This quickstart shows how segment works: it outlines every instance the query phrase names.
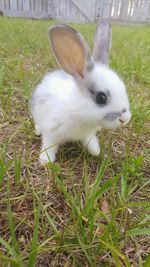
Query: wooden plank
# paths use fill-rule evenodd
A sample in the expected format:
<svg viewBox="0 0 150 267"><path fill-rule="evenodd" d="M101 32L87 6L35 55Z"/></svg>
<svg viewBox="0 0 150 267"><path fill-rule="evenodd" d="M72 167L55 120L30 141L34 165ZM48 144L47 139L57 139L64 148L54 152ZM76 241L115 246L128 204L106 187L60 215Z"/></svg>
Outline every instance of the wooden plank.
<svg viewBox="0 0 150 267"><path fill-rule="evenodd" d="M146 21L147 20L147 16L149 5L148 1L144 1L142 5L141 16L140 21Z"/></svg>
<svg viewBox="0 0 150 267"><path fill-rule="evenodd" d="M56 20L59 16L58 15L58 8L56 8L56 4L58 3L58 0L55 0L55 3L53 3L54 10L53 12L54 14L55 12L54 17ZM52 1L50 0L48 2L48 12L51 12Z"/></svg>
<svg viewBox="0 0 150 267"><path fill-rule="evenodd" d="M132 17L132 21L136 21L137 12L138 6L138 1L134 1L134 5Z"/></svg>
<svg viewBox="0 0 150 267"><path fill-rule="evenodd" d="M47 11L49 19L50 18L56 18L56 12L53 0L48 0L48 10Z"/></svg>
<svg viewBox="0 0 150 267"><path fill-rule="evenodd" d="M23 10L25 11L29 11L30 9L30 5L29 0L22 0L23 2L22 1L23 5Z"/></svg>
<svg viewBox="0 0 150 267"><path fill-rule="evenodd" d="M59 1L60 5L60 10L61 18L63 19L67 19L66 16L66 6L68 3L68 1L66 0L62 1ZM70 14L69 19L71 16Z"/></svg>
<svg viewBox="0 0 150 267"><path fill-rule="evenodd" d="M35 0L30 0L30 11L35 11Z"/></svg>
<svg viewBox="0 0 150 267"><path fill-rule="evenodd" d="M70 0L70 1L75 7L83 16L83 18L84 16L88 23L89 21L90 23L91 19L89 15L86 11L84 7L81 8L79 4L76 0Z"/></svg>
<svg viewBox="0 0 150 267"><path fill-rule="evenodd" d="M39 8L38 12L42 12L42 0L39 0Z"/></svg>
<svg viewBox="0 0 150 267"><path fill-rule="evenodd" d="M113 6L114 11L113 14L113 19L118 19L118 14L119 4L119 0L115 0Z"/></svg>
<svg viewBox="0 0 150 267"><path fill-rule="evenodd" d="M38 9L39 5L39 0L35 0L35 12L39 13L38 12L39 8Z"/></svg>
<svg viewBox="0 0 150 267"><path fill-rule="evenodd" d="M3 10L5 8L4 1L5 0L0 0L0 10Z"/></svg>
<svg viewBox="0 0 150 267"><path fill-rule="evenodd" d="M134 0L130 0L130 3L128 13L128 20L131 20L132 16L132 11L134 3Z"/></svg>
<svg viewBox="0 0 150 267"><path fill-rule="evenodd" d="M10 7L10 0L4 0L4 9L9 9Z"/></svg>
<svg viewBox="0 0 150 267"><path fill-rule="evenodd" d="M127 18L128 9L129 1L127 0L122 0L120 11L119 18L120 21L125 21Z"/></svg>
<svg viewBox="0 0 150 267"><path fill-rule="evenodd" d="M141 10L142 0L138 0L138 4L137 8L135 21L140 21L141 14Z"/></svg>
<svg viewBox="0 0 150 267"><path fill-rule="evenodd" d="M117 0L111 0L111 18L115 17L114 16L114 11L115 1Z"/></svg>
<svg viewBox="0 0 150 267"><path fill-rule="evenodd" d="M22 0L18 0L18 10L23 10L23 4Z"/></svg>
<svg viewBox="0 0 150 267"><path fill-rule="evenodd" d="M111 7L110 2L109 0L105 0L104 2L103 0L103 12L102 16L104 19L108 19L110 16L110 10L111 12L110 7Z"/></svg>
<svg viewBox="0 0 150 267"><path fill-rule="evenodd" d="M95 4L96 0L90 1L86 1L85 3L85 0L83 2L83 6L85 10L86 8L86 12L89 16L90 14L90 21L94 21L95 19Z"/></svg>
<svg viewBox="0 0 150 267"><path fill-rule="evenodd" d="M122 1L122 0L119 0L118 13L118 19L119 17L121 9Z"/></svg>
<svg viewBox="0 0 150 267"><path fill-rule="evenodd" d="M146 21L149 22L150 22L150 0L148 3L148 7Z"/></svg>
<svg viewBox="0 0 150 267"><path fill-rule="evenodd" d="M95 17L96 15L95 20L99 20L100 17L101 19L103 12L103 0L97 0L96 2L96 6L95 9L96 7L95 15Z"/></svg>
<svg viewBox="0 0 150 267"><path fill-rule="evenodd" d="M149 5L149 0L132 0L132 1L130 0L130 10L128 16L128 20L129 20L137 22L146 21L146 18L150 16L150 13L148 9Z"/></svg>
<svg viewBox="0 0 150 267"><path fill-rule="evenodd" d="M71 16L70 15L70 11L72 3L70 1L66 0L65 1L65 5L63 7L64 15L66 12L66 16L63 17L66 18L68 19L66 20L70 20ZM81 1L82 3L82 0ZM80 17L80 14L79 15ZM77 17L78 19L78 16Z"/></svg>
<svg viewBox="0 0 150 267"><path fill-rule="evenodd" d="M3 12L5 16L14 17L18 17L31 18L46 19L48 18L47 12L45 13L46 12L41 12L35 13L37 12L31 12L24 10L8 10L4 9Z"/></svg>
<svg viewBox="0 0 150 267"><path fill-rule="evenodd" d="M44 12L48 12L48 0L43 0L42 3L42 9Z"/></svg>
<svg viewBox="0 0 150 267"><path fill-rule="evenodd" d="M113 15L113 10L114 0L110 0L110 19Z"/></svg>
<svg viewBox="0 0 150 267"><path fill-rule="evenodd" d="M71 16L70 10L71 2L70 2L66 0L65 0L62 6L63 19L70 20Z"/></svg>
<svg viewBox="0 0 150 267"><path fill-rule="evenodd" d="M18 8L17 5L17 0L10 0L10 9L15 10L19 9Z"/></svg>

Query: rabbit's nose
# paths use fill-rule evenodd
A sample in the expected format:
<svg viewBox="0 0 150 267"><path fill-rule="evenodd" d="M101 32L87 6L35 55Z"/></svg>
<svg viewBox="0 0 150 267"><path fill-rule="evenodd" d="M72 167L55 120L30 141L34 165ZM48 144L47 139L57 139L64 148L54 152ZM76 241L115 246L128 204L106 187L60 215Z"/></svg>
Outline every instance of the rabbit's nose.
<svg viewBox="0 0 150 267"><path fill-rule="evenodd" d="M119 120L122 126L126 125L130 120L131 116L130 117L126 118L128 117L124 118L120 117L122 118L119 118Z"/></svg>
<svg viewBox="0 0 150 267"><path fill-rule="evenodd" d="M130 121L131 117L131 113L129 112L125 112L127 113L122 113L119 119L120 123L123 125L125 125Z"/></svg>

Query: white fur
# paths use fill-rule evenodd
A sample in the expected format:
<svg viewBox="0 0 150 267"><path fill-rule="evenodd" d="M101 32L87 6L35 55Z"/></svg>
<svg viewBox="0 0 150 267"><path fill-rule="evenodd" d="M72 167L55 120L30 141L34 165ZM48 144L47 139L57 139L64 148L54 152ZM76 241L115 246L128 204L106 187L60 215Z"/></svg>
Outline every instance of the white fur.
<svg viewBox="0 0 150 267"><path fill-rule="evenodd" d="M118 117L115 121L108 121L103 119L105 115L111 112L121 112L124 108L127 111L121 115L121 119L124 120L124 125L129 121L131 116L129 108L128 98L124 84L120 79L115 72L104 66L99 64L95 64L93 69L88 72L84 80L80 84L70 75L63 71L57 71L47 74L41 83L37 87L33 94L31 101L31 107L37 134L41 134L42 138L42 150L40 156L40 161L43 166L49 161L54 162L56 157L57 150L60 143L71 140L80 140L92 155L98 156L100 152L99 144L96 135L97 131L103 128L116 128L122 125ZM94 82L96 90L100 91L103 90L108 90L111 96L111 100L109 104L104 107L101 107L94 102L87 87Z"/></svg>

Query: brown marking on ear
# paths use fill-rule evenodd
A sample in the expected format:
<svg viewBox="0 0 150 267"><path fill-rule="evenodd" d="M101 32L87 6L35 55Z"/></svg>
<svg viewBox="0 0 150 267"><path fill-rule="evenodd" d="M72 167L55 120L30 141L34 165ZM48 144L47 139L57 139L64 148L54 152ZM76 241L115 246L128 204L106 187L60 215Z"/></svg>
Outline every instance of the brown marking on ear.
<svg viewBox="0 0 150 267"><path fill-rule="evenodd" d="M86 43L80 34L76 31L70 27L63 25L58 25L49 29L49 35L52 48L54 54L58 63L65 71L74 76L77 75L81 76L83 79L85 68L88 51L88 47Z"/></svg>

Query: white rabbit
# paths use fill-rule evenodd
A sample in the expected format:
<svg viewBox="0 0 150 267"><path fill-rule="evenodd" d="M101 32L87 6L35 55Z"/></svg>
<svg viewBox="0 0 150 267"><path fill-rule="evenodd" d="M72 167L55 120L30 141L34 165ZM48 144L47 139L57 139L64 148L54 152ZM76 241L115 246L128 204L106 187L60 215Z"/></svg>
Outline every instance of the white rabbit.
<svg viewBox="0 0 150 267"><path fill-rule="evenodd" d="M63 142L73 140L80 140L92 155L98 156L100 152L100 148L96 133L103 128L111 129L119 127L127 124L131 117L126 89L124 84L117 74L108 67L109 52L111 44L111 29L109 23L104 20L98 24L95 36L93 58L91 55L87 44L81 34L69 26L63 25L57 25L49 28L49 36L52 50L57 61L63 70L55 71L47 74L40 84L36 87L31 99L31 108L35 124L36 133L42 136L42 150L40 154L40 163L44 165L49 162L55 162L58 146Z"/></svg>

